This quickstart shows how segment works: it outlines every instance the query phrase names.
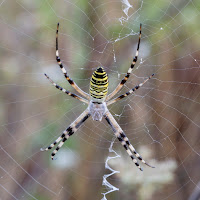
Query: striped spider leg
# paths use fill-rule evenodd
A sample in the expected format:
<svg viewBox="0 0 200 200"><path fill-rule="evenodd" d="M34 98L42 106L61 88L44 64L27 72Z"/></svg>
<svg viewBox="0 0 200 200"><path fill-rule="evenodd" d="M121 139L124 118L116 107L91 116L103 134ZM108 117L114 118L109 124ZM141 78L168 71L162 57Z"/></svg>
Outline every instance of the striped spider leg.
<svg viewBox="0 0 200 200"><path fill-rule="evenodd" d="M140 155L140 154L137 153L135 149L130 143L129 139L128 139L123 131L116 121L112 115L108 110L104 115L104 117L108 123L111 127L114 132L115 135L121 143L122 145L125 149L128 154L131 158L132 160L138 168L142 171L144 170L140 167L140 166L137 160L134 156L135 155L141 162L152 168L154 168L154 167L150 165L144 160L143 159ZM134 155L133 154L134 152Z"/></svg>
<svg viewBox="0 0 200 200"><path fill-rule="evenodd" d="M154 76L154 74L153 74L146 79L146 80L141 83L137 85L133 88L124 94L117 97L105 103L107 103L107 106L112 104L126 97L132 93L140 88L140 87Z"/></svg>
<svg viewBox="0 0 200 200"><path fill-rule="evenodd" d="M79 96L68 91L57 84L46 74L44 74L46 77L52 84L53 85L58 89L70 96L74 98L78 99L78 100L88 104L89 102L89 101Z"/></svg>
<svg viewBox="0 0 200 200"><path fill-rule="evenodd" d="M56 37L56 60L62 71L64 75L64 76L70 84L76 91L87 99L89 99L89 94L88 94L79 88L75 82L68 76L66 69L65 69L59 56L58 43L58 37L59 23L57 24Z"/></svg>
<svg viewBox="0 0 200 200"><path fill-rule="evenodd" d="M120 92L120 90L126 82L130 76L131 73L137 61L139 53L140 42L141 38L141 34L142 24L140 24L140 30L138 42L137 48L136 52L135 57L134 57L130 67L129 68L127 74L125 76L115 89L115 90L106 97L106 101L109 101L114 95L115 97L115 93L116 95L119 90Z"/></svg>
<svg viewBox="0 0 200 200"><path fill-rule="evenodd" d="M50 144L47 148L41 148L41 151L47 151L51 149L57 144L58 144L57 148L51 153L51 157L53 161L54 157L59 150L63 145L66 140L77 131L80 126L90 117L90 114L88 109L87 109L72 123L71 123L69 127L64 131L63 132L61 136L56 139L54 143Z"/></svg>

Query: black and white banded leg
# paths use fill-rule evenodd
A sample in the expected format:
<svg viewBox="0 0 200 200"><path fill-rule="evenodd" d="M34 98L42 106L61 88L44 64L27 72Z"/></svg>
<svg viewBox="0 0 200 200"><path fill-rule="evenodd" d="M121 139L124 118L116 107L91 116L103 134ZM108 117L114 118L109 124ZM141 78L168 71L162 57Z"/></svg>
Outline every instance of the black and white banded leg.
<svg viewBox="0 0 200 200"><path fill-rule="evenodd" d="M89 102L89 101L79 96L68 91L57 84L46 74L44 74L46 77L52 84L53 85L58 89L70 96L79 100L83 102L88 104Z"/></svg>
<svg viewBox="0 0 200 200"><path fill-rule="evenodd" d="M51 157L53 161L54 157L59 150L67 139L76 132L81 125L90 117L90 114L88 109L87 109L72 123L71 123L69 127L64 131L63 132L61 136L56 139L54 143L50 144L47 148L41 149L41 151L47 151L51 149L57 144L58 144L57 148L52 152Z"/></svg>
<svg viewBox="0 0 200 200"><path fill-rule="evenodd" d="M117 97L107 102L107 106L108 106L124 98L125 97L126 97L132 93L137 90L144 84L154 76L154 74L152 74L152 75L148 77L145 81L137 85L133 88L124 94Z"/></svg>
<svg viewBox="0 0 200 200"><path fill-rule="evenodd" d="M59 56L58 43L58 37L59 23L57 24L56 37L56 60L65 77L72 87L80 94L88 99L89 99L89 94L88 94L79 88L75 82L68 76L66 69L65 69Z"/></svg>
<svg viewBox="0 0 200 200"><path fill-rule="evenodd" d="M135 57L134 57L130 67L129 68L127 74L125 76L115 89L114 91L107 96L106 101L110 100L123 86L126 82L130 76L131 73L137 61L139 52L140 42L141 38L141 34L142 24L140 24L140 32L138 42L137 48L136 52Z"/></svg>
<svg viewBox="0 0 200 200"><path fill-rule="evenodd" d="M143 170L139 164L137 160L134 156L135 155L140 161L150 167L154 168L154 167L150 165L144 160L143 159L140 154L136 152L135 148L131 145L129 140L126 136L122 129L121 128L115 120L111 113L108 110L104 115L105 118L108 123L111 127L114 132L114 133L123 146L126 150L126 151L133 161L138 168L142 171L144 171ZM134 152L134 155L133 154Z"/></svg>

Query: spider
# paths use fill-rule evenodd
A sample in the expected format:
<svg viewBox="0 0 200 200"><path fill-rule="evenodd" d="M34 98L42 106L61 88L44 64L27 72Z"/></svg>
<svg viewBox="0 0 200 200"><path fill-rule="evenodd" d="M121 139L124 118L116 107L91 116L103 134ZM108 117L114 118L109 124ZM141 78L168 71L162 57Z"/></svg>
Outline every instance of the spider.
<svg viewBox="0 0 200 200"><path fill-rule="evenodd" d="M93 73L90 82L90 94L86 93L78 87L76 83L69 77L66 70L63 65L59 56L58 45L58 36L59 24L58 22L56 33L56 58L57 62L65 77L69 83L79 94L84 97L79 96L68 91L57 84L46 74L44 74L49 81L58 89L70 96L79 100L89 105L86 110L73 122L70 125L67 129L63 131L62 135L57 138L54 143L50 144L47 148L41 149L41 151L46 151L51 149L58 144L57 148L51 153L52 161L56 154L70 136L74 134L87 119L91 116L93 120L100 121L104 117L107 122L111 127L115 135L135 164L142 172L143 170L137 160L137 159L148 166L154 168L154 167L148 164L140 155L131 144L129 140L121 128L112 115L109 111L107 107L108 106L126 97L132 93L137 90L145 83L155 75L153 74L150 76L143 82L135 86L135 87L124 94L112 99L117 93L121 89L128 79L137 61L139 51L141 35L142 24L140 24L140 30L137 48L135 56L128 71L125 76L117 86L113 92L107 95L108 89L108 78L107 74L102 67L98 67Z"/></svg>

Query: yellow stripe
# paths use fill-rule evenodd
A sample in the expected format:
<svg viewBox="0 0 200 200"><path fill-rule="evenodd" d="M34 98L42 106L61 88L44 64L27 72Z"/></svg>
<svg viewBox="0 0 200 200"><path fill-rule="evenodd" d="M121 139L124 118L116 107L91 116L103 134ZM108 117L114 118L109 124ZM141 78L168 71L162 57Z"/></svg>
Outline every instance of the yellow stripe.
<svg viewBox="0 0 200 200"><path fill-rule="evenodd" d="M97 94L101 95L102 93L102 95L107 93L108 91L109 90L99 91L90 90L91 93L95 94L99 95Z"/></svg>
<svg viewBox="0 0 200 200"><path fill-rule="evenodd" d="M100 82L94 82L92 79L91 82L94 86L95 84L95 87L104 86L108 84L108 81Z"/></svg>
<svg viewBox="0 0 200 200"><path fill-rule="evenodd" d="M106 91L108 89L106 88L100 88L102 89L98 88L94 88L96 89L90 88L90 91L94 91L99 93L102 92Z"/></svg>
<svg viewBox="0 0 200 200"><path fill-rule="evenodd" d="M98 75L105 75L106 73L107 72L103 72L103 73L95 71L94 73Z"/></svg>
<svg viewBox="0 0 200 200"><path fill-rule="evenodd" d="M108 79L107 75L105 78L96 78L93 74L92 77L94 80L100 81L104 81Z"/></svg>
<svg viewBox="0 0 200 200"><path fill-rule="evenodd" d="M108 87L108 81L107 84L103 85L97 85L91 81L90 84L91 86L99 88Z"/></svg>
<svg viewBox="0 0 200 200"><path fill-rule="evenodd" d="M92 93L91 96L95 97L93 96L97 97L104 98L106 93L104 94L96 94Z"/></svg>
<svg viewBox="0 0 200 200"><path fill-rule="evenodd" d="M104 95L99 96L101 95L92 95L91 93L91 96L97 99L103 99L104 97Z"/></svg>

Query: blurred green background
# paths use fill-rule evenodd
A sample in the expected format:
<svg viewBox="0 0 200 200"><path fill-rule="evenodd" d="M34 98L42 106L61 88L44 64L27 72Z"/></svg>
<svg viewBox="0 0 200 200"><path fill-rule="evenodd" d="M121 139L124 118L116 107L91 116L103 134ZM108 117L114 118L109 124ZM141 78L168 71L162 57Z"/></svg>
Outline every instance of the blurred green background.
<svg viewBox="0 0 200 200"><path fill-rule="evenodd" d="M139 31L139 26L142 22L142 36L138 62L128 82L120 94L129 90L153 73L154 77L133 95L109 107L112 114L125 132L136 149L148 162L157 167L153 170L143 165L144 173L140 172L131 161L121 144L116 140L113 148L122 156L109 162L113 169L121 172L112 176L108 181L120 190L107 195L107 199L169 200L195 200L199 199L200 163L200 66L200 4L199 0L151 1L146 0L142 1L86 1L20 0L16 1L4 0L0 2L0 24L1 28L0 47L0 59L1 63L0 72L0 93L1 149L0 153L1 159L0 199L6 200L19 199L37 199L42 200L59 199L80 200L101 199L106 189L102 184L102 175L110 173L105 168L105 161L107 157L115 154L109 152L109 147L113 138L113 132L104 120L100 122L95 122L90 119L70 138L59 152L55 161L51 161L50 156L51 152L41 152L40 148L45 147L52 143L87 106L77 100L71 98L57 90L48 82L43 74L47 73L55 82L72 92L76 93L64 78L55 60L55 39L56 23L60 22L59 39L59 49L60 55L69 75L85 92L89 92L89 81L94 70L99 66L104 66L109 78L109 93L114 89L126 73L135 54Z"/></svg>

